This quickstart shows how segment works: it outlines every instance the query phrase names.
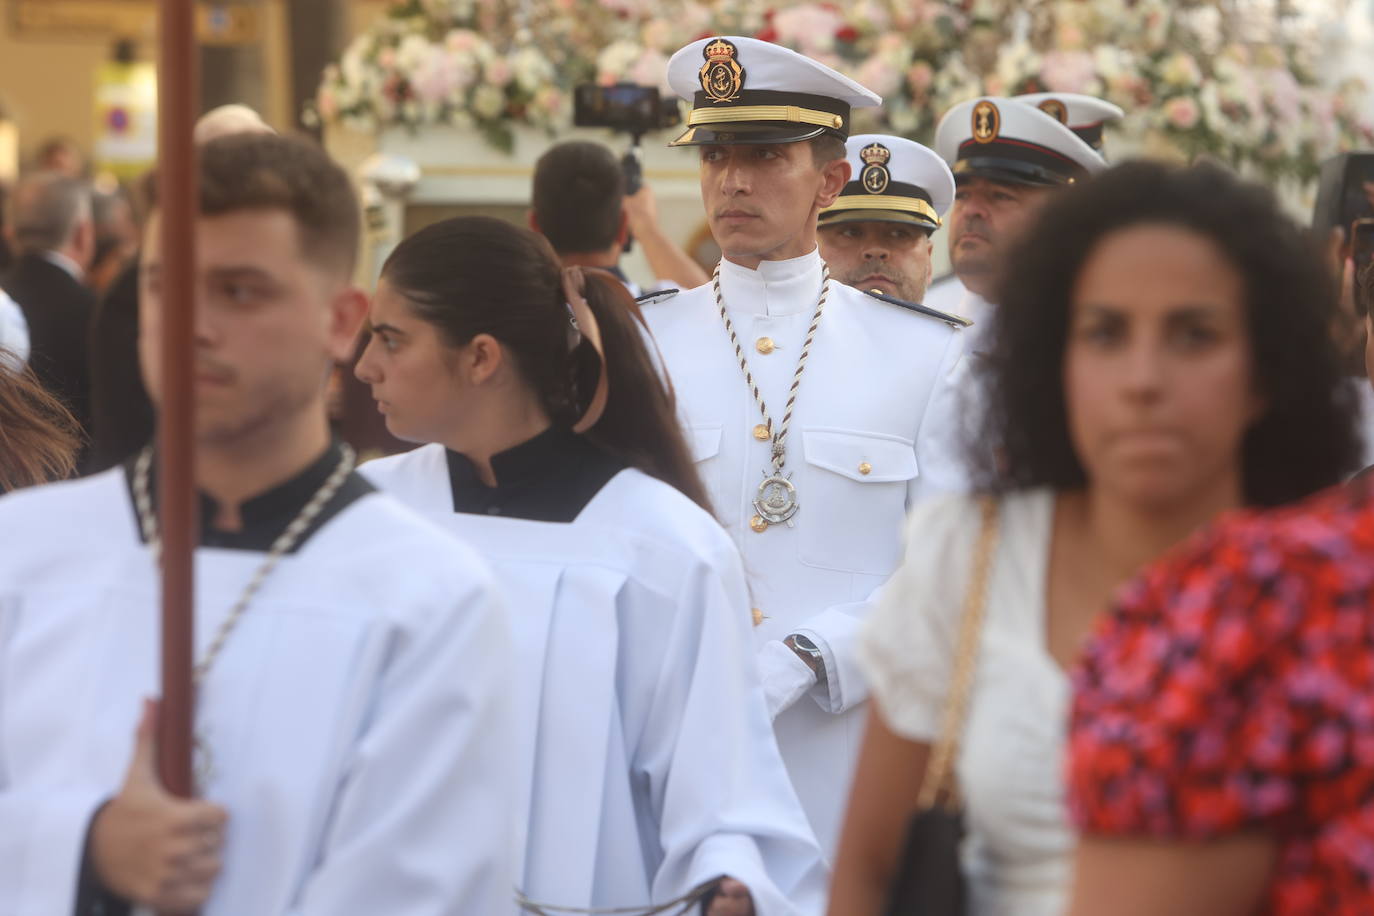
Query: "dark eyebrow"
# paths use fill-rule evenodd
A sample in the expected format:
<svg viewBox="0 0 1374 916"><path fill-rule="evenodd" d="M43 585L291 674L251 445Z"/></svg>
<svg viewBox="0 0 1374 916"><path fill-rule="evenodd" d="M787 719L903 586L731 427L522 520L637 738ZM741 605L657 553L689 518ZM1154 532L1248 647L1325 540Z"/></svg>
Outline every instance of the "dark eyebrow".
<svg viewBox="0 0 1374 916"><path fill-rule="evenodd" d="M261 268L249 265L228 265L209 268L206 272L210 277L218 280L233 279L250 279L271 282L275 282L273 275L267 271Z"/></svg>
<svg viewBox="0 0 1374 916"><path fill-rule="evenodd" d="M400 336L405 336L405 332L393 325L385 323L375 324L369 321L368 326L369 332L374 334L379 333L385 333Z"/></svg>

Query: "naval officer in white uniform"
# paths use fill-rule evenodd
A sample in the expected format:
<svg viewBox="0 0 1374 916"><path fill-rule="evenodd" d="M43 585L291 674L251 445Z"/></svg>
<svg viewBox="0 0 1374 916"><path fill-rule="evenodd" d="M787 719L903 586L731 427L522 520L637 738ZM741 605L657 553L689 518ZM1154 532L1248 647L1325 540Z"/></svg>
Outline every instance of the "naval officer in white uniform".
<svg viewBox="0 0 1374 916"><path fill-rule="evenodd" d="M718 516L742 552L753 598L762 675L784 761L823 847L833 851L862 730L868 689L854 662L855 637L877 590L899 563L901 523L909 504L927 490L960 485L952 469L926 457L926 402L956 353L960 321L924 308L868 296L829 278L816 244L816 216L839 196L851 178L844 147L852 108L880 104L879 97L851 80L785 48L744 37L702 39L678 51L669 62L669 82L694 107L675 145L698 147L703 201L714 237L724 252L714 282L644 308L676 392L694 456Z"/></svg>
<svg viewBox="0 0 1374 916"><path fill-rule="evenodd" d="M1105 159L1104 130L1107 124L1121 119L1125 114L1118 106L1099 98L1080 94L1044 92L1023 94L1011 97L1012 101L1034 107L1063 124ZM980 313L984 304L980 296L970 294L960 275L960 268L956 264L951 272L931 286L924 303L943 311L953 311L971 318L964 310ZM953 236L951 231L950 250L952 259L954 254Z"/></svg>
<svg viewBox="0 0 1374 916"><path fill-rule="evenodd" d="M955 183L948 165L932 150L906 138L873 134L851 136L845 145L852 178L839 197L819 214L819 241L821 254L836 279L863 291L891 296L909 303L922 303L932 275L932 236L954 199Z"/></svg>
<svg viewBox="0 0 1374 916"><path fill-rule="evenodd" d="M957 105L946 114L937 129L935 149L951 165L957 188L947 220L950 257L955 271L966 290L957 312L974 323L961 339L964 354L942 381L935 408L943 441L938 445L944 461L967 467L966 450L981 417L983 400L977 381L976 365L991 349L995 310L989 300L996 286L1003 253L1021 232L1028 231L1041 205L1055 189L1067 187L1106 168L1106 161L1088 142L1051 113L1016 98L982 97Z"/></svg>

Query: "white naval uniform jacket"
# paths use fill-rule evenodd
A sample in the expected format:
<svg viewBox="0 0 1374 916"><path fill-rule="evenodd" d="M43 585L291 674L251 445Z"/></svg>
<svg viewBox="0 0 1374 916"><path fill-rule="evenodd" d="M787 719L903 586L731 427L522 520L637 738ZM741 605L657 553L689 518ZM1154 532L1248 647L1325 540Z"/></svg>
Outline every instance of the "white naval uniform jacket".
<svg viewBox="0 0 1374 916"><path fill-rule="evenodd" d="M799 510L791 522L756 533L750 525L757 488L771 468L771 443L754 438L762 415L745 381L708 284L643 309L675 389L699 473L708 487L716 514L740 549L761 624L755 629L765 690L771 697L794 697L813 681L809 668L779 641L793 633L808 636L821 650L828 678L776 717L775 727L785 763L824 849L834 852L861 737L868 691L855 657L856 636L878 589L900 563L903 521L908 507L928 491L961 488L962 472L926 452L933 433L926 412L933 390L959 353L958 332L948 324L851 289L835 280L830 291L801 384L787 440L785 471L796 486ZM799 259L762 263L757 271L722 261L721 284L726 306L776 429L782 422L788 391L822 285L822 261L816 251ZM775 346L767 355L755 344L766 336Z"/></svg>

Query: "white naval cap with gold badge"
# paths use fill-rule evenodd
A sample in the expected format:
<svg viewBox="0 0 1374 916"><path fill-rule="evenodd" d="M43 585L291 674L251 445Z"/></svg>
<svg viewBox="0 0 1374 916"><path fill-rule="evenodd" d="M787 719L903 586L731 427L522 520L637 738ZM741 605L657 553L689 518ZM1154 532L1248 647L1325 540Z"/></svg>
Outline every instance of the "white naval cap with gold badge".
<svg viewBox="0 0 1374 916"><path fill-rule="evenodd" d="M999 182L1035 185L1057 185L1070 184L1108 167L1101 155L1065 125L1032 105L1011 98L981 97L958 104L944 116L937 129L935 149L950 165L957 181L973 177L983 177Z"/></svg>
<svg viewBox="0 0 1374 916"><path fill-rule="evenodd" d="M847 77L788 48L753 38L734 36L703 38L677 51L668 62L668 82L675 93L692 104L685 131L669 146L798 142L829 134L844 140L849 136L851 108L880 106L881 97Z"/></svg>
<svg viewBox="0 0 1374 916"><path fill-rule="evenodd" d="M1013 99L1032 105L1054 118L1066 126L1100 154L1103 150L1103 129L1107 122L1119 120L1124 117L1124 111L1117 105L1093 96L1069 93L1042 92L1017 95Z"/></svg>
<svg viewBox="0 0 1374 916"><path fill-rule="evenodd" d="M821 226L854 221L902 222L916 225L931 233L941 225L941 219L952 203L955 192L955 181L948 165L933 150L906 138L875 134L851 136L845 145L853 176L832 205L821 211L818 222Z"/></svg>

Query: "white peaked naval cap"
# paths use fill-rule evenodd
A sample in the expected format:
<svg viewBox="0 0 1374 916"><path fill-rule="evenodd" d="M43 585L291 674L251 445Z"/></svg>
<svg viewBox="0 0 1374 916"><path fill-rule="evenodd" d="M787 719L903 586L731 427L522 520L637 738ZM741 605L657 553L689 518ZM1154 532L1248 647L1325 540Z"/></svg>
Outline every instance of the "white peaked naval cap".
<svg viewBox="0 0 1374 916"><path fill-rule="evenodd" d="M1108 167L1101 155L1065 125L1033 106L1010 98L980 97L956 105L942 119L937 129L935 148L951 167L957 181L972 177L984 177L998 182L1033 185L1059 185L1070 184Z"/></svg>
<svg viewBox="0 0 1374 916"><path fill-rule="evenodd" d="M668 62L668 81L673 91L693 105L687 120L687 128L670 146L798 142L829 134L843 140L849 137L852 108L881 106L881 97L849 78L788 48L753 38L735 36L703 38L677 51Z"/></svg>
<svg viewBox="0 0 1374 916"><path fill-rule="evenodd" d="M1014 99L1034 106L1067 126L1090 146L1099 152L1103 150L1103 129L1106 123L1122 119L1125 113L1119 106L1097 97L1080 94L1043 92L1018 95Z"/></svg>
<svg viewBox="0 0 1374 916"><path fill-rule="evenodd" d="M851 136L846 143L847 157L852 169L852 178L832 205L820 213L820 225L859 221L903 222L916 225L931 232L940 227L942 217L952 204L955 192L954 176L946 162L931 149L906 138L875 134Z"/></svg>

